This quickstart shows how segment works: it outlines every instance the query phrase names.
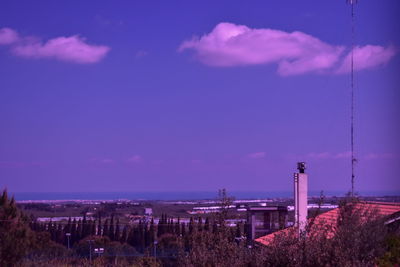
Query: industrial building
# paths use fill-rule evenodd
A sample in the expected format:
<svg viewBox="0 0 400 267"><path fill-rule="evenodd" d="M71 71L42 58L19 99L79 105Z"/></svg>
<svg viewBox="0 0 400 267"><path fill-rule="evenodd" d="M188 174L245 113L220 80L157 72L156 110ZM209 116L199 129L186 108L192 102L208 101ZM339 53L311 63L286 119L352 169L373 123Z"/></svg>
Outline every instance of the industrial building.
<svg viewBox="0 0 400 267"><path fill-rule="evenodd" d="M335 235L335 227L340 215L340 208L336 208L312 218L307 218L307 187L308 177L305 171L305 162L298 162L298 172L294 174L294 225L289 226L287 220L287 215L288 207L250 207L248 210L248 217L250 238L259 244L268 245L274 240L276 236L283 234L295 235L299 238L307 234L311 234L315 231L319 231L322 225L330 229L327 233L329 238ZM385 225L397 227L400 223L400 203L374 202L361 201L354 204L353 208L362 214L361 220L366 220L382 219L385 221ZM372 214L374 216L367 216Z"/></svg>

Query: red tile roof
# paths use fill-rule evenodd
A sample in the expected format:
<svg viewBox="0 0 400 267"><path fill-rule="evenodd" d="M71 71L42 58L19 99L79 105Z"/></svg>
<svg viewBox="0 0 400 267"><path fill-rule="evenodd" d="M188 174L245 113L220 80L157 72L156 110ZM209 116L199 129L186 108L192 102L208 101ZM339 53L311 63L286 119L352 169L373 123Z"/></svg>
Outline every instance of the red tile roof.
<svg viewBox="0 0 400 267"><path fill-rule="evenodd" d="M378 217L386 217L400 211L400 203L374 202L359 202L355 204L355 208L361 212L362 217L365 211L366 214L371 213L371 212ZM313 222L313 226L318 226L325 225L329 227L335 227L339 216L339 208L337 208L321 214L315 217L313 221L310 218L308 221L309 223ZM258 238L254 240L261 244L266 245L270 244L274 239L278 235L283 235L287 234L291 235L296 233L294 227L290 227ZM330 237L334 235L334 231L329 231L327 233ZM315 227L314 229L319 229L321 228ZM313 230L311 227L311 231Z"/></svg>

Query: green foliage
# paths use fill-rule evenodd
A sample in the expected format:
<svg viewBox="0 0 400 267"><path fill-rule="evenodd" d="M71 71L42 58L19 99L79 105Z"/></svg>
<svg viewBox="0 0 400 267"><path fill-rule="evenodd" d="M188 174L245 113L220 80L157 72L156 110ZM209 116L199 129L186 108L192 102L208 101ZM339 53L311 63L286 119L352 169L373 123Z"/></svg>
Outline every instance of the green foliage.
<svg viewBox="0 0 400 267"><path fill-rule="evenodd" d="M11 266L17 262L28 253L28 249L34 241L34 236L28 227L27 218L23 216L16 206L14 198L9 199L7 192L7 190L4 190L0 199L0 266Z"/></svg>
<svg viewBox="0 0 400 267"><path fill-rule="evenodd" d="M261 249L261 254L263 265L268 266L374 266L376 259L382 256L386 250L384 242L387 232L387 228L374 210L370 210L359 205L357 199L351 199L340 206L338 221L336 225L329 225L325 223L316 224L309 227L307 237L302 239L298 239L294 228L281 234L279 234L269 246Z"/></svg>
<svg viewBox="0 0 400 267"><path fill-rule="evenodd" d="M78 222L70 219L65 225L52 222L41 224L23 215L16 206L13 198L9 199L5 190L0 198L0 266L223 266L381 266L395 266L400 264L400 243L399 226L397 222L387 227L374 210L360 208L357 198L350 198L341 204L337 224L333 225L322 222L310 221L305 238L298 239L294 228L286 230L278 235L269 246L248 246L249 242L245 241L246 225L238 224L235 229L225 225L232 199L227 196L226 190L221 190L219 197L221 210L212 216L191 218L189 224L174 221L164 213L157 225L154 221L141 221L136 225L126 225L121 229L118 217L105 220L103 229L99 218L96 231L96 222L85 219ZM71 233L71 250L66 249L65 233ZM94 248L104 248L104 253L100 256L94 254ZM90 246L92 247L92 262L88 261ZM158 242L156 248L154 245L155 237ZM151 257L155 251L158 258Z"/></svg>
<svg viewBox="0 0 400 267"><path fill-rule="evenodd" d="M134 262L132 266L135 267L161 267L162 265L162 263L158 260L152 257L143 257L139 258Z"/></svg>
<svg viewBox="0 0 400 267"><path fill-rule="evenodd" d="M191 246L191 249L187 252L181 252L179 259L179 266L244 266L252 261L251 252L243 243L238 244L233 241L232 236L229 230L226 228L220 230L217 234L207 231L197 232L189 237Z"/></svg>
<svg viewBox="0 0 400 267"><path fill-rule="evenodd" d="M387 249L384 255L380 258L377 261L378 266L386 267L393 266L400 266L400 236L393 235L389 235L385 241L385 244Z"/></svg>

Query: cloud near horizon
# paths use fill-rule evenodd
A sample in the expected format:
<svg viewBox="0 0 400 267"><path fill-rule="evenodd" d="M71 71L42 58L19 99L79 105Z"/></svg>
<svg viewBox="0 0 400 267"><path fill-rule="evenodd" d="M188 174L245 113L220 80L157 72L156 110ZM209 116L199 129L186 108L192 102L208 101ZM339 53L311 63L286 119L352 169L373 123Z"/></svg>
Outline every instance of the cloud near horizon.
<svg viewBox="0 0 400 267"><path fill-rule="evenodd" d="M249 158L256 159L265 158L266 154L265 152L254 152L256 153L251 153L246 156Z"/></svg>
<svg viewBox="0 0 400 267"><path fill-rule="evenodd" d="M19 38L18 33L15 31L9 28L1 28L0 31L0 45L8 45L16 42Z"/></svg>
<svg viewBox="0 0 400 267"><path fill-rule="evenodd" d="M270 64L274 63L278 65L278 74L283 76L294 75L298 75L308 73L334 73L339 74L348 72L349 70L351 51L345 56L345 46L331 45L322 41L317 38L305 33L299 31L295 31L290 33L283 31L271 29L253 29L243 25L238 25L226 22L217 24L211 32L200 37L194 37L190 40L184 41L180 46L178 51L190 50L194 51L196 59L207 65L219 67L226 67L251 65ZM366 69L385 64L397 53L393 47L385 48L381 46L366 45L362 47L356 47L354 50L354 55L356 70Z"/></svg>
<svg viewBox="0 0 400 267"><path fill-rule="evenodd" d="M107 158L92 158L89 160L91 163L100 164L106 164L104 165L114 164L115 162L115 160Z"/></svg>
<svg viewBox="0 0 400 267"><path fill-rule="evenodd" d="M351 157L351 151L346 151L344 152L335 153L327 152L312 152L305 155L306 158L311 159L316 159L320 160L327 159L350 159ZM399 156L393 153L368 153L361 155L355 156L357 160L362 159L370 160L383 159L395 159Z"/></svg>
<svg viewBox="0 0 400 267"><path fill-rule="evenodd" d="M126 160L128 161L126 162L133 163L138 163L142 162L143 158L139 155L134 155Z"/></svg>
<svg viewBox="0 0 400 267"><path fill-rule="evenodd" d="M367 153L364 158L367 160L385 159L395 159L399 156L393 153Z"/></svg>
<svg viewBox="0 0 400 267"><path fill-rule="evenodd" d="M81 64L89 64L96 63L102 60L110 50L110 47L102 45L94 45L86 43L86 39L77 35L75 35L68 37L59 37L51 39L45 42L33 37L20 37L17 32L9 28L2 28L0 31L0 45L10 45L13 54L20 57L37 59L44 58L55 59L63 61Z"/></svg>
<svg viewBox="0 0 400 267"><path fill-rule="evenodd" d="M351 158L351 153L350 151L346 151L344 152L335 153L327 152L320 152L318 153L312 152L305 155L306 158L315 159L342 159Z"/></svg>
<svg viewBox="0 0 400 267"><path fill-rule="evenodd" d="M24 161L0 161L0 168L16 168L35 167L43 167L48 165L49 163L50 162L42 161L30 161L32 162Z"/></svg>

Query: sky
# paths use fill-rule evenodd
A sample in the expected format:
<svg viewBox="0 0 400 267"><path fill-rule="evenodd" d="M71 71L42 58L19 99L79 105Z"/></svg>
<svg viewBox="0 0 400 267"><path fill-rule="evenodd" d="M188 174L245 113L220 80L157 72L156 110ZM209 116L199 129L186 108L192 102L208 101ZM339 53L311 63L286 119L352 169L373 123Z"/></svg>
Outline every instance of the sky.
<svg viewBox="0 0 400 267"><path fill-rule="evenodd" d="M298 161L306 161L309 178L309 190L347 191L351 188L350 141L350 102L351 8L345 1L158 1L4 1L0 4L0 187L13 192L215 191L225 187L228 191L290 191L293 187L293 176ZM355 37L354 48L355 86L355 150L357 158L355 188L357 192L376 191L400 191L399 90L400 6L399 0L373 1L360 0L355 6Z"/></svg>

